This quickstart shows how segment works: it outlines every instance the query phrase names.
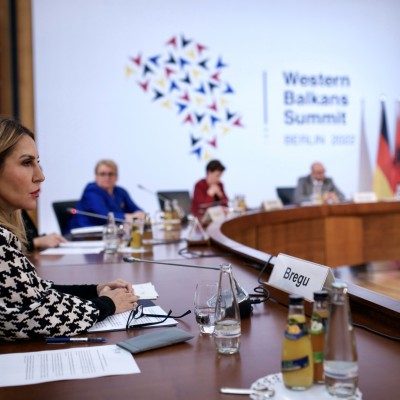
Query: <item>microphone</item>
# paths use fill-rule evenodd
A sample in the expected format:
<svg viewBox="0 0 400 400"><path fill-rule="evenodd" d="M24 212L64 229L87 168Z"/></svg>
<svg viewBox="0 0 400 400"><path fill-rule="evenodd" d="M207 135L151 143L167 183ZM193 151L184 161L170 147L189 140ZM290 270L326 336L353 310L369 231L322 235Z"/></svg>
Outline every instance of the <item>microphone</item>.
<svg viewBox="0 0 400 400"><path fill-rule="evenodd" d="M100 214L78 210L74 208L67 208L67 211L74 215L76 214L88 216L96 218L108 220L108 216ZM125 219L118 218L114 218L116 222L125 222Z"/></svg>
<svg viewBox="0 0 400 400"><path fill-rule="evenodd" d="M140 184L137 185L138 188L147 192L159 198L164 201L172 201L172 199L166 196L162 195L159 194L147 188Z"/></svg>
<svg viewBox="0 0 400 400"><path fill-rule="evenodd" d="M249 295L245 289L239 285L235 278L233 277L235 288L236 296L239 307L241 318L249 317L252 311L252 303ZM131 263L140 262L146 263L167 265L205 269L220 270L220 268L202 266L198 265L183 264L179 263L174 263L141 259L130 256L124 256L122 261Z"/></svg>

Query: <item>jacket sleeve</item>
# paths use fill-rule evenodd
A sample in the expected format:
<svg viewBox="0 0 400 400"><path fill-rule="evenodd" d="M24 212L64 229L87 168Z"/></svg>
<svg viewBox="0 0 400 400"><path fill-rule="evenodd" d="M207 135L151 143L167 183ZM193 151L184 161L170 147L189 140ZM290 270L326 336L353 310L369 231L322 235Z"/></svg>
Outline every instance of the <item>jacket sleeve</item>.
<svg viewBox="0 0 400 400"><path fill-rule="evenodd" d="M143 211L131 198L128 192L124 189L120 188L123 192L123 194L125 205L125 211L128 213L132 213L138 211Z"/></svg>
<svg viewBox="0 0 400 400"><path fill-rule="evenodd" d="M312 193L307 190L308 185L307 184L307 178L298 178L298 182L293 195L293 202L296 204L300 204L303 202L310 201L311 199L311 194Z"/></svg>
<svg viewBox="0 0 400 400"><path fill-rule="evenodd" d="M18 246L13 245L0 233L0 338L7 340L11 340L27 338L37 338L51 336L68 336L83 333L99 319L100 311L94 302L66 293L57 290L53 282L44 280L38 277L34 267L23 254ZM14 235L14 242L19 243Z"/></svg>

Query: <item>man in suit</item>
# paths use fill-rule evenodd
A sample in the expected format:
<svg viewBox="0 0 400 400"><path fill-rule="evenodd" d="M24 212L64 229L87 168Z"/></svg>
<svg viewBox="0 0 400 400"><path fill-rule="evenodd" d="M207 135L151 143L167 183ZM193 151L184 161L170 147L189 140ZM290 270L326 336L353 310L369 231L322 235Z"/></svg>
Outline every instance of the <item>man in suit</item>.
<svg viewBox="0 0 400 400"><path fill-rule="evenodd" d="M345 200L343 193L337 188L332 179L325 176L325 169L322 163L318 162L314 162L311 166L311 172L308 176L299 178L297 186L294 193L294 203L299 204L304 202L323 203L327 203L331 204L340 202Z"/></svg>

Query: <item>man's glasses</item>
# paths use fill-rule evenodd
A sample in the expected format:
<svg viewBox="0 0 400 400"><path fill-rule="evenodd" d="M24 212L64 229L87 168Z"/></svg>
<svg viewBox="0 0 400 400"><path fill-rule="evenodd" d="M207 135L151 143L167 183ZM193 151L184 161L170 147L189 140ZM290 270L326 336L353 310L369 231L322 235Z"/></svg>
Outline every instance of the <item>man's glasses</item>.
<svg viewBox="0 0 400 400"><path fill-rule="evenodd" d="M169 318L179 319L191 313L191 310L187 310L183 315L177 316L172 315L172 309L166 314L162 315L158 314L148 314L144 313L142 305L138 305L135 309L132 309L128 317L126 328L127 330L160 324L164 322Z"/></svg>
<svg viewBox="0 0 400 400"><path fill-rule="evenodd" d="M112 172L101 172L96 174L99 176L104 177L108 176L109 177L113 177L117 175L116 173Z"/></svg>

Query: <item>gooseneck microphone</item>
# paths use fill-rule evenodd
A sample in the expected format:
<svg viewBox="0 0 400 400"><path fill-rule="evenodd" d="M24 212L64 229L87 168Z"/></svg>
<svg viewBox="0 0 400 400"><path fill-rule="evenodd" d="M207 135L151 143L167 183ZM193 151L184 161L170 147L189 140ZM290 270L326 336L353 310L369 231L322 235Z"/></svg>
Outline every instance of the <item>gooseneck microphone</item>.
<svg viewBox="0 0 400 400"><path fill-rule="evenodd" d="M67 208L67 211L74 215L75 214L83 215L92 217L100 219L104 219L107 220L109 216L100 214L74 209L76 208ZM118 222L125 222L125 220L120 218L113 218Z"/></svg>
<svg viewBox="0 0 400 400"><path fill-rule="evenodd" d="M236 297L239 307L241 318L245 318L251 315L252 309L252 302L249 295L245 289L239 285L235 278L233 278L235 286ZM213 267L209 267L197 265L186 264L157 261L136 258L131 256L126 256L122 258L126 262L134 263L136 262L140 262L154 264L158 264L176 266L196 268L209 269L216 270L220 271L220 268Z"/></svg>
<svg viewBox="0 0 400 400"><path fill-rule="evenodd" d="M157 193L147 188L140 184L137 185L138 188L147 192L159 198L164 201L172 201L172 199L168 197Z"/></svg>

